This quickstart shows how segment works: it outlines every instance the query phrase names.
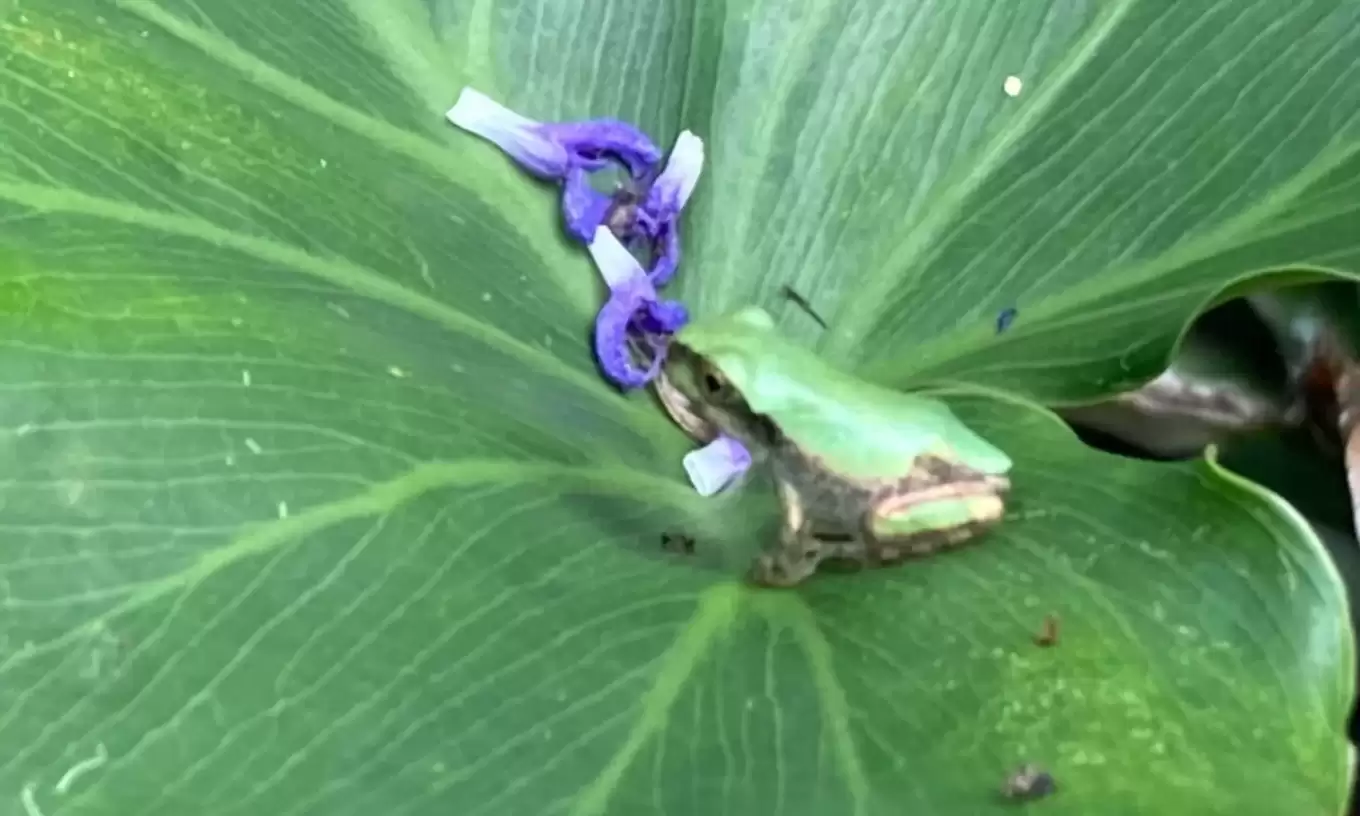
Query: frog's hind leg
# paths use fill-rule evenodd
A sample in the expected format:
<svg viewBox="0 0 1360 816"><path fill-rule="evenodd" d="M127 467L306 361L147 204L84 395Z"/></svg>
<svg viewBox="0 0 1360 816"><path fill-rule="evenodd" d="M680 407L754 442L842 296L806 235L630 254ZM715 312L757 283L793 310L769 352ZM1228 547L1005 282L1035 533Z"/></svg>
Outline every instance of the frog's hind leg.
<svg viewBox="0 0 1360 816"><path fill-rule="evenodd" d="M803 505L796 490L787 482L779 481L778 494L783 510L783 520L780 539L777 549L761 553L751 565L749 577L752 582L760 585L774 587L787 587L799 584L815 573L820 562L825 555L824 547L812 533Z"/></svg>
<svg viewBox="0 0 1360 816"><path fill-rule="evenodd" d="M936 496L922 495L881 503L865 514L863 521L863 535L871 544L866 553L866 563L875 566L894 563L909 558L928 556L959 545L977 536L999 522L1004 508L1003 501L995 494L979 491L973 494L954 495L955 488L948 487L935 490Z"/></svg>

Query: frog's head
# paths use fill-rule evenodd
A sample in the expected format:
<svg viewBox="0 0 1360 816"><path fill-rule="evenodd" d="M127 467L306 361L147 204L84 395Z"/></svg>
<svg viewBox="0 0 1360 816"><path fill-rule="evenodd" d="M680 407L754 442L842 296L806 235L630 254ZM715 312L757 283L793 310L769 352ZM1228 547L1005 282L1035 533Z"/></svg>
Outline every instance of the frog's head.
<svg viewBox="0 0 1360 816"><path fill-rule="evenodd" d="M692 435L704 441L722 433L742 441L749 447L768 445L772 431L769 422L752 409L749 396L755 388L761 370L768 367L782 341L773 318L763 309L752 306L735 312L691 322L674 336L659 391L673 418Z"/></svg>

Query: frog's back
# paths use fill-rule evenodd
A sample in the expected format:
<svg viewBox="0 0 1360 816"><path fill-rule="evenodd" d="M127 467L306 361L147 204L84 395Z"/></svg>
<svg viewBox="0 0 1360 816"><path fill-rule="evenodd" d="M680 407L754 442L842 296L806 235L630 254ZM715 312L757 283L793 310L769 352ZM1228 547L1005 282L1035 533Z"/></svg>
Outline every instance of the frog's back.
<svg viewBox="0 0 1360 816"><path fill-rule="evenodd" d="M982 472L1000 474L1009 471L1012 462L1005 453L975 433L941 401L872 384L838 370L804 348L792 346L775 357L774 367L756 374L762 380L750 393L760 395L751 402L752 410L769 416L785 433L834 470L864 478L899 478L919 456L930 453L961 461Z"/></svg>
<svg viewBox="0 0 1360 816"><path fill-rule="evenodd" d="M932 452L986 473L1000 474L1010 470L1010 458L964 425L945 404L933 399L873 385L834 368L812 352L782 336L770 315L759 307L749 307L730 314L688 325L676 337L718 366L742 394L752 411L769 417L800 448L842 474L865 479L897 479L909 471L917 457Z"/></svg>

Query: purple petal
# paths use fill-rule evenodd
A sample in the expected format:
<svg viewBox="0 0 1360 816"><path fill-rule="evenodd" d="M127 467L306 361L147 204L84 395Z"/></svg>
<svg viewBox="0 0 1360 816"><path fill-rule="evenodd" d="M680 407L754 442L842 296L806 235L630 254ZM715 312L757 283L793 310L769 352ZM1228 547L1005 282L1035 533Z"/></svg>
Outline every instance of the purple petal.
<svg viewBox="0 0 1360 816"><path fill-rule="evenodd" d="M704 146L702 140L689 131L684 131L678 137L665 167L650 189L644 208L655 218L663 222L673 220L685 206L697 183L704 163Z"/></svg>
<svg viewBox="0 0 1360 816"><path fill-rule="evenodd" d="M638 326L645 332L656 334L672 334L677 331L689 321L689 314L686 307L681 302L670 300L650 300L644 304L636 319Z"/></svg>
<svg viewBox="0 0 1360 816"><path fill-rule="evenodd" d="M693 486L700 495L710 496L723 489L750 467L752 460L750 453L740 442L724 435L720 435L705 447L690 452L683 458L682 463Z"/></svg>
<svg viewBox="0 0 1360 816"><path fill-rule="evenodd" d="M492 142L532 173L542 178L555 179L563 177L571 166L571 156L564 146L543 133L541 124L510 110L472 88L464 88L455 104L446 114L446 118L455 125Z"/></svg>
<svg viewBox="0 0 1360 816"><path fill-rule="evenodd" d="M654 170L662 155L660 149L636 127L615 119L597 119L579 122L540 124L539 131L543 136L565 148L579 164L589 170L598 170L606 165L608 157L612 156L624 164L633 178L641 178Z"/></svg>
<svg viewBox="0 0 1360 816"><path fill-rule="evenodd" d="M663 222L657 220L652 213L648 212L645 208L638 207L634 216L634 234L652 239L656 237L664 226Z"/></svg>
<svg viewBox="0 0 1360 816"><path fill-rule="evenodd" d="M610 230L602 224L596 230L593 238L588 245L588 249L595 263L611 292L617 292L622 289L645 286L644 295L639 301L656 300L656 294L639 262Z"/></svg>
<svg viewBox="0 0 1360 816"><path fill-rule="evenodd" d="M606 217L612 205L611 198L600 193L591 186L587 172L580 168L573 168L567 172L562 199L563 212L567 233L583 243L590 243Z"/></svg>
<svg viewBox="0 0 1360 816"><path fill-rule="evenodd" d="M641 388L658 374L664 358L663 354L657 353L648 368L642 370L633 360L627 332L634 315L643 304L642 289L634 287L613 294L597 315L595 330L595 347L597 358L604 373L623 389Z"/></svg>
<svg viewBox="0 0 1360 816"><path fill-rule="evenodd" d="M659 288L665 285L673 276L677 270L680 259L680 244L678 234L678 225L672 221L662 226L658 239L654 244L654 260L651 268L647 273L653 285Z"/></svg>

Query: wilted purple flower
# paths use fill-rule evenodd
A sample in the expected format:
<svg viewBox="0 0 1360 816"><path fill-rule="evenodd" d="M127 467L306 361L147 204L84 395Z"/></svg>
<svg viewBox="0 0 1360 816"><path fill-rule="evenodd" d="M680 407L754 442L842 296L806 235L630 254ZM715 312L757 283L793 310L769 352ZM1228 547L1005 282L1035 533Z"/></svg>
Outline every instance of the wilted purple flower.
<svg viewBox="0 0 1360 816"><path fill-rule="evenodd" d="M656 287L664 286L673 275L679 263L680 247L678 228L679 216L697 184L704 161L704 146L702 140L689 131L684 131L678 137L665 168L651 187L642 208L650 225L653 244L653 263L648 275Z"/></svg>
<svg viewBox="0 0 1360 816"><path fill-rule="evenodd" d="M688 130L678 137L663 171L649 183L637 183L633 189L625 188L615 194L607 222L625 244L643 246L651 260L648 275L655 287L664 286L676 272L680 258L679 218L698 181L704 161L704 147L701 139Z"/></svg>
<svg viewBox="0 0 1360 816"><path fill-rule="evenodd" d="M623 164L634 181L648 178L661 158L661 152L647 136L632 125L611 118L559 123L542 123L520 115L471 88L464 88L455 104L445 116L455 125L494 143L532 173L540 178L562 182L564 219L569 233L585 243L592 240L595 228L603 219L611 203L610 198L590 187L589 173L604 168L613 160Z"/></svg>
<svg viewBox="0 0 1360 816"><path fill-rule="evenodd" d="M720 435L710 443L685 455L682 462L693 486L699 494L706 497L717 493L732 482L750 467L752 460L751 454L739 441L724 435Z"/></svg>
<svg viewBox="0 0 1360 816"><path fill-rule="evenodd" d="M643 387L656 376L665 359L668 337L688 321L687 309L678 302L660 300L653 285L637 260L606 226L600 225L589 245L591 255L610 289L610 297L598 314L595 329L596 354L604 373L623 388ZM634 361L634 351L650 352L651 360L645 369Z"/></svg>

